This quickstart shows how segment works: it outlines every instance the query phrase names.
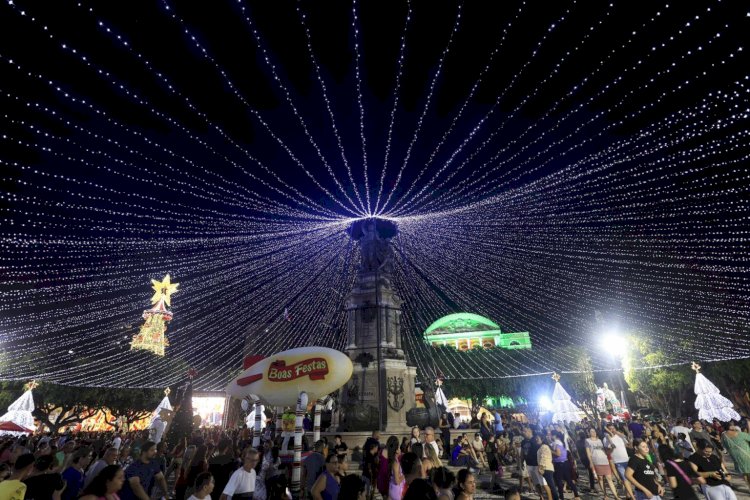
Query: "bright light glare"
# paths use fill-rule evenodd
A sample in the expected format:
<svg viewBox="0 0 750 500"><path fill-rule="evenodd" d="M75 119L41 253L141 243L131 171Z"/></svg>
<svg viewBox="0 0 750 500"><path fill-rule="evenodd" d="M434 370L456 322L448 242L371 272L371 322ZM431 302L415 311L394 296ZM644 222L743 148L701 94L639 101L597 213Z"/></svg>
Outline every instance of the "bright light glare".
<svg viewBox="0 0 750 500"><path fill-rule="evenodd" d="M619 357L624 355L628 347L628 343L626 338L617 333L611 332L605 335L602 339L601 345L611 355Z"/></svg>
<svg viewBox="0 0 750 500"><path fill-rule="evenodd" d="M552 403L549 397L545 395L544 395L539 398L538 403L540 408L545 411L550 411L552 408Z"/></svg>

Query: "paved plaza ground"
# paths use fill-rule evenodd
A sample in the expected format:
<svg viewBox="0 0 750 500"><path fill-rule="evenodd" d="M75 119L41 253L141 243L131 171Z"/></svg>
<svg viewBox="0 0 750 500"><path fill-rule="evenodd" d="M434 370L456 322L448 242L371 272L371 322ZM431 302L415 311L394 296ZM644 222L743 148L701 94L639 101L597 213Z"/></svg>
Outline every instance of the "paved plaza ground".
<svg viewBox="0 0 750 500"><path fill-rule="evenodd" d="M592 499L601 499L603 495L599 492L593 493L589 492L588 477L585 470L579 467L579 478L578 483L580 496L583 500ZM475 495L475 499L502 498L502 494L489 492L489 488L491 477L489 473L481 473L479 483L480 487ZM741 475L732 473L732 486L738 498L746 498L750 499L750 490ZM502 488L518 487L518 478L510 478L510 472L501 481ZM534 493L526 493L522 495L522 498L532 500L538 500L539 496ZM734 468L730 458L725 455L725 459L728 469L733 472ZM671 490L668 486L663 498L669 499L674 498L672 494ZM566 492L565 499L572 499L574 495L570 492ZM453 467L447 467L455 472L461 468ZM621 493L622 489L621 486L617 491ZM607 498L613 498L610 493ZM511 465L509 469L514 468Z"/></svg>

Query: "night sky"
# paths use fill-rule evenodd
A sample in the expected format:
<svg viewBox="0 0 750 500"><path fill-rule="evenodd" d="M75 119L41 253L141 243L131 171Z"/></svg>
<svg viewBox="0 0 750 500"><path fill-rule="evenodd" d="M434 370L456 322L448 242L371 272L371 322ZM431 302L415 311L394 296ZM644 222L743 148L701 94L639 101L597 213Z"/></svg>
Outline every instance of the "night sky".
<svg viewBox="0 0 750 500"><path fill-rule="evenodd" d="M373 1L169 2L9 2L0 7L0 108L3 113L0 158L0 378L50 380L73 385L165 386L179 381L192 366L200 389L222 389L240 365L243 354L267 354L303 345L345 346L343 306L358 264L358 249L344 231L353 220L378 214L398 223L396 285L404 302L404 335L408 353L424 376L502 377L576 369L571 347L590 350L596 370L611 368L612 359L598 341L607 330L644 335L666 350L669 364L750 356L748 236L749 74L746 43L750 16L744 2L483 2ZM469 368L450 355L435 355L421 340L421 332L442 315L463 311L485 315L507 331L529 331L535 348L526 352L491 352ZM173 295L165 358L128 349L152 294L150 282L168 273L181 288Z"/></svg>

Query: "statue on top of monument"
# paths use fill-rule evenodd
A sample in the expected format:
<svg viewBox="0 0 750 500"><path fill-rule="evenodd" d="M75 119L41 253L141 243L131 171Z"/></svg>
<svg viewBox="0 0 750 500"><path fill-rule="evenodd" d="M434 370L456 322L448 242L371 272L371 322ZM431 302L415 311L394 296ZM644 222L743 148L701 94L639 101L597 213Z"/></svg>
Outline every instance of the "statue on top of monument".
<svg viewBox="0 0 750 500"><path fill-rule="evenodd" d="M387 273L393 272L393 251L390 244L390 238L384 238L379 234L375 220L368 220L362 226L362 236L360 240L362 258L360 267L360 271L373 272L377 271Z"/></svg>

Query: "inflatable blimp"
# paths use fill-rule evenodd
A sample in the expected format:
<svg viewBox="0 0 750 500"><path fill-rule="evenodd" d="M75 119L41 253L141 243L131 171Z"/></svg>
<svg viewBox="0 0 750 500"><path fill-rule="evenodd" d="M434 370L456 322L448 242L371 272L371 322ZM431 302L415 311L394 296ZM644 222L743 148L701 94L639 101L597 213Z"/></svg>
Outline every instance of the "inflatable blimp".
<svg viewBox="0 0 750 500"><path fill-rule="evenodd" d="M310 401L322 398L346 384L352 376L353 366L349 357L340 351L321 347L305 347L284 351L268 357L250 356L245 359L242 372L237 379L230 383L226 390L229 395L241 399L252 394L257 396L267 404L275 406L284 406L295 405L300 392L306 392Z"/></svg>

